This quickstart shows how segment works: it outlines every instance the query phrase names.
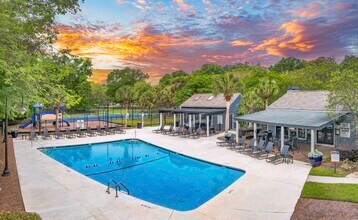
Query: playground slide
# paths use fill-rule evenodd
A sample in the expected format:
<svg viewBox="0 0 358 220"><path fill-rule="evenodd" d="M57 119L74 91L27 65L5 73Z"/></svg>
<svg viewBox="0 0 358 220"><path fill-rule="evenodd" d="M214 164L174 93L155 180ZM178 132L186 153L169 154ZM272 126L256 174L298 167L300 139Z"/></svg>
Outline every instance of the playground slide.
<svg viewBox="0 0 358 220"><path fill-rule="evenodd" d="M39 117L39 115L37 114L35 114L32 119L19 126L19 128L23 129L30 125L30 124L34 124L32 125L36 126L36 119L34 119ZM51 114L56 115L52 112L45 112L40 115L46 115ZM69 122L65 120L63 120L64 124L65 122L67 126L70 126ZM56 122L52 123L55 124L55 123ZM61 121L60 122L61 124Z"/></svg>
<svg viewBox="0 0 358 220"><path fill-rule="evenodd" d="M23 129L30 125L31 124L35 123L34 122L34 120L32 119L19 126L19 128Z"/></svg>

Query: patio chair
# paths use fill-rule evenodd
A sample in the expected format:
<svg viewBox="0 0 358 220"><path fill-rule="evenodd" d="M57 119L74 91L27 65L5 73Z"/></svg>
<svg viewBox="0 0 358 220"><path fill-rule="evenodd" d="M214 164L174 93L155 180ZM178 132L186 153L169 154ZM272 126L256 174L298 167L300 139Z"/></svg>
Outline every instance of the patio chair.
<svg viewBox="0 0 358 220"><path fill-rule="evenodd" d="M244 145L246 140L246 136L245 135L241 137L240 136L238 143L230 147L231 149L235 150L239 150L239 151L244 149L245 148Z"/></svg>
<svg viewBox="0 0 358 220"><path fill-rule="evenodd" d="M268 150L268 154L272 149L273 148L273 144L272 142L268 142L264 148L265 143L260 149L259 147L252 152L251 155L252 157L256 157L257 158L261 157L262 154L265 154L266 151L266 154ZM266 141L263 142L266 143ZM259 144L260 146L260 143Z"/></svg>
<svg viewBox="0 0 358 220"><path fill-rule="evenodd" d="M265 146L265 140L261 139L259 142L257 147L252 149L252 151L249 151L249 154L252 156L254 156L254 154L258 154L262 151L264 150Z"/></svg>
<svg viewBox="0 0 358 220"><path fill-rule="evenodd" d="M120 125L117 124L115 127L115 128L114 132L118 134L124 134L127 132L124 130L123 129Z"/></svg>
<svg viewBox="0 0 358 220"><path fill-rule="evenodd" d="M105 133L108 135L114 135L115 133L115 131L114 130L110 130L109 126L106 125L105 128Z"/></svg>
<svg viewBox="0 0 358 220"><path fill-rule="evenodd" d="M37 137L36 133L34 129L31 129L30 134L30 140L38 140L38 135Z"/></svg>
<svg viewBox="0 0 358 220"><path fill-rule="evenodd" d="M47 140L53 139L52 138L52 137L49 133L47 128L44 128L42 136L42 139Z"/></svg>
<svg viewBox="0 0 358 220"><path fill-rule="evenodd" d="M181 133L180 137L185 138L188 136L190 136L190 133L192 129L191 127L187 128L184 128L182 132Z"/></svg>
<svg viewBox="0 0 358 220"><path fill-rule="evenodd" d="M250 140L249 144L244 147L245 148L240 148L238 151L238 152L243 153L249 152L253 150L255 146L255 141L257 141L253 138L251 139Z"/></svg>
<svg viewBox="0 0 358 220"><path fill-rule="evenodd" d="M98 135L94 132L93 132L91 127L89 127L91 126L87 127L87 130L86 135L92 137L96 136Z"/></svg>
<svg viewBox="0 0 358 220"><path fill-rule="evenodd" d="M154 133L161 133L163 131L164 127L164 125L160 126L158 129L151 131Z"/></svg>
<svg viewBox="0 0 358 220"><path fill-rule="evenodd" d="M63 134L61 133L59 128L55 128L55 133L54 137L57 139L61 139L65 138Z"/></svg>
<svg viewBox="0 0 358 220"><path fill-rule="evenodd" d="M281 149L281 151L276 153L275 155L266 159L267 162L271 162L275 164L275 165L286 162L289 163L290 159L293 164L293 156L288 153L289 149L289 147L288 145L284 145Z"/></svg>
<svg viewBox="0 0 358 220"><path fill-rule="evenodd" d="M182 131L183 133L183 128L185 128L181 125L180 125L177 130L174 130L168 134L171 136L177 136L181 135Z"/></svg>
<svg viewBox="0 0 358 220"><path fill-rule="evenodd" d="M226 139L225 137L225 141L222 141L216 142L217 146L223 146L221 147L225 146L232 145L235 140L234 141L235 137L235 134L230 134L232 135L228 138L230 139Z"/></svg>
<svg viewBox="0 0 358 220"><path fill-rule="evenodd" d="M172 132L173 131L173 127L175 126L172 125L168 128L170 129L164 129L162 130L162 134L166 135Z"/></svg>
<svg viewBox="0 0 358 220"><path fill-rule="evenodd" d="M76 135L71 132L70 129L71 128L66 127L65 130L65 137L69 139L76 138Z"/></svg>
<svg viewBox="0 0 358 220"><path fill-rule="evenodd" d="M101 136L103 136L107 135L101 128L100 126L97 126L96 129L97 134Z"/></svg>
<svg viewBox="0 0 358 220"><path fill-rule="evenodd" d="M274 146L273 142L269 141L271 142L268 142L266 146L264 151L263 151L258 155L257 156L258 159L266 159L270 156L269 155L273 148L273 144ZM264 157L261 156L264 155L266 154L266 156Z"/></svg>
<svg viewBox="0 0 358 220"><path fill-rule="evenodd" d="M76 133L77 137L84 138L82 137L86 137L86 134L83 132L82 132L80 127L76 127Z"/></svg>
<svg viewBox="0 0 358 220"><path fill-rule="evenodd" d="M191 134L190 138L191 138L195 139L200 138L201 132L201 127L199 127Z"/></svg>

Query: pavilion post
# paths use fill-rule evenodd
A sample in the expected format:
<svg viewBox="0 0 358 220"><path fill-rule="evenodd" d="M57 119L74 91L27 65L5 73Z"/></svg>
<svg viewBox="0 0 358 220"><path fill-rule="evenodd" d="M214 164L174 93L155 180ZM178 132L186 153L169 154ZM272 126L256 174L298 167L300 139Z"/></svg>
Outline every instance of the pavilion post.
<svg viewBox="0 0 358 220"><path fill-rule="evenodd" d="M235 121L236 125L236 140L237 144L239 141L239 132L240 126L238 121Z"/></svg>
<svg viewBox="0 0 358 220"><path fill-rule="evenodd" d="M315 132L312 128L311 131L311 153L315 152L314 151L315 139Z"/></svg>
<svg viewBox="0 0 358 220"><path fill-rule="evenodd" d="M160 127L162 127L163 123L163 113L160 113Z"/></svg>
<svg viewBox="0 0 358 220"><path fill-rule="evenodd" d="M194 113L193 118L193 127L195 127L195 126L196 122L195 124L196 115Z"/></svg>
<svg viewBox="0 0 358 220"><path fill-rule="evenodd" d="M280 137L281 135L281 150L284 145L284 128L285 127L281 126L281 132L280 130L281 134Z"/></svg>
<svg viewBox="0 0 358 220"><path fill-rule="evenodd" d="M209 136L209 115L206 116L206 122L207 120L206 124L207 136L208 138Z"/></svg>
<svg viewBox="0 0 358 220"><path fill-rule="evenodd" d="M173 114L174 120L174 125L173 126L175 130L176 128L176 114Z"/></svg>
<svg viewBox="0 0 358 220"><path fill-rule="evenodd" d="M256 148L257 144L257 125L258 124L254 123L254 137L255 143L254 145Z"/></svg>
<svg viewBox="0 0 358 220"><path fill-rule="evenodd" d="M192 117L191 116L193 115L189 114L189 128L193 127L192 126Z"/></svg>
<svg viewBox="0 0 358 220"><path fill-rule="evenodd" d="M199 128L201 125L201 119L202 115L200 113L199 115Z"/></svg>

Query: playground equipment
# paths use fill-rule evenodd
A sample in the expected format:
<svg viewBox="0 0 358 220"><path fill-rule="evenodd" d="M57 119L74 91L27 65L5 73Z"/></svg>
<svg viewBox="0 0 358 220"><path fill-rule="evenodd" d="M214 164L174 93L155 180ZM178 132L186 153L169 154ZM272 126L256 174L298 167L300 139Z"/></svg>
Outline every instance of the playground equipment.
<svg viewBox="0 0 358 220"><path fill-rule="evenodd" d="M32 124L33 127L37 127L38 124L48 121L53 121L53 123L51 124L55 125L56 123L56 115L55 110L53 111L43 111L44 108L42 104L37 103L33 105L33 113L32 119L19 126L19 128L23 129ZM59 123L62 127L64 122L68 126L70 126L69 122L65 120L62 119L62 116L65 109L65 105L60 105L60 111L58 115Z"/></svg>

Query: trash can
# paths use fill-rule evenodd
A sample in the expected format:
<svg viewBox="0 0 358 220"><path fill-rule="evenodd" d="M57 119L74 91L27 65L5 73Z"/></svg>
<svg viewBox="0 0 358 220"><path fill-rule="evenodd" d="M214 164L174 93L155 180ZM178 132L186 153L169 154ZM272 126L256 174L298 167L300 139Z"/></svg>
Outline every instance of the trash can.
<svg viewBox="0 0 358 220"><path fill-rule="evenodd" d="M140 129L142 128L142 123L137 123L137 128Z"/></svg>

